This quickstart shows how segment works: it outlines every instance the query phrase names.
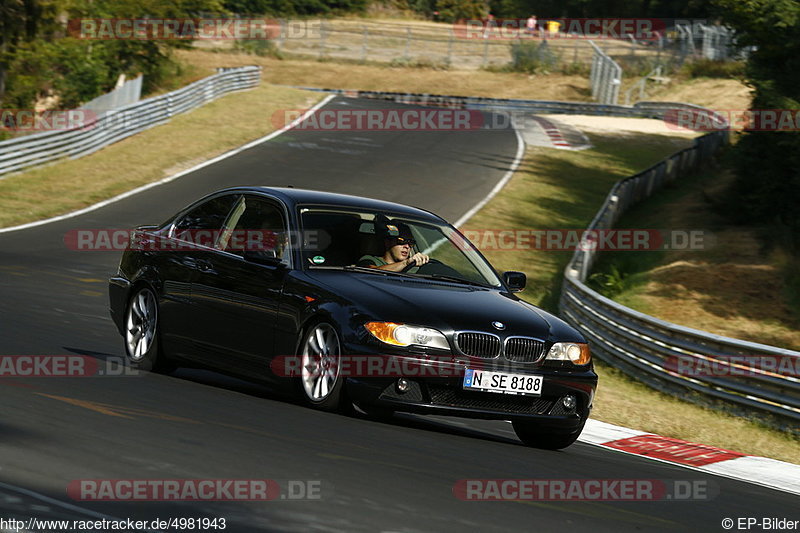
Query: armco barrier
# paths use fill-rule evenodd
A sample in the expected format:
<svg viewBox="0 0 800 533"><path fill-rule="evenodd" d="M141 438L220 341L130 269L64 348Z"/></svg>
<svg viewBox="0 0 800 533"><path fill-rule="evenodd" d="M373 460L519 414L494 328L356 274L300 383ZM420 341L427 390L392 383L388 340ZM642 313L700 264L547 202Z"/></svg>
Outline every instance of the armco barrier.
<svg viewBox="0 0 800 533"><path fill-rule="evenodd" d="M197 107L229 92L255 87L260 81L261 67L249 66L240 68L222 69L216 74L195 82L175 91L150 98L98 115L96 121L80 129L44 132L0 142L0 179L5 174L64 158L76 158L84 156L145 129L168 121L172 116Z"/></svg>
<svg viewBox="0 0 800 533"><path fill-rule="evenodd" d="M738 414L757 418L765 423L797 433L800 419L800 375L750 367L730 360L730 356L752 356L764 358L783 358L785 368L797 370L800 366L800 352L725 337L663 321L618 304L587 287L585 282L598 252L591 246L582 246L572 257L565 271L559 308L561 316L580 330L590 342L597 357L657 389L699 403ZM478 98L439 95L333 90L324 91L356 97L381 99L410 104L519 112L603 115L610 116L661 118L677 109L712 111L691 104L664 102L640 102L633 106L627 106L549 101ZM693 146L677 153L649 168L614 185L586 231L611 229L622 213L632 205L650 196L666 184L703 164L728 140L728 131L723 128L695 139ZM681 360L698 362L717 368L716 376L681 373L674 363Z"/></svg>

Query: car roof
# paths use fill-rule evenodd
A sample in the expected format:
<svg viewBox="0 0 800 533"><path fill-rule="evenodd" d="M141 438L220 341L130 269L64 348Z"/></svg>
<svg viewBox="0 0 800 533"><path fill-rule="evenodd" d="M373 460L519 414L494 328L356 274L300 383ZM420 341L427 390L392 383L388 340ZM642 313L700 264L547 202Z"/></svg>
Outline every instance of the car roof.
<svg viewBox="0 0 800 533"><path fill-rule="evenodd" d="M426 210L392 202L357 196L320 191L287 187L249 186L251 187L238 187L227 189L223 192L260 193L265 193L277 198L285 203L288 207L293 208L300 205L342 207L349 207L379 212L388 212L433 221L442 221L442 218Z"/></svg>

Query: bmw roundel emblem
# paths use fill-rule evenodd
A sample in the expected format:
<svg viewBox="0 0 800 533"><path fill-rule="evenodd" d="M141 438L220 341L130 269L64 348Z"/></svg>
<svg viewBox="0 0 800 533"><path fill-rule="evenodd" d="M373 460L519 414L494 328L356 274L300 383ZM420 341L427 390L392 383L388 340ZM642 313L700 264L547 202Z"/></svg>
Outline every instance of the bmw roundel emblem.
<svg viewBox="0 0 800 533"><path fill-rule="evenodd" d="M497 321L493 321L492 324L492 326L498 330L504 330L506 325L501 322Z"/></svg>

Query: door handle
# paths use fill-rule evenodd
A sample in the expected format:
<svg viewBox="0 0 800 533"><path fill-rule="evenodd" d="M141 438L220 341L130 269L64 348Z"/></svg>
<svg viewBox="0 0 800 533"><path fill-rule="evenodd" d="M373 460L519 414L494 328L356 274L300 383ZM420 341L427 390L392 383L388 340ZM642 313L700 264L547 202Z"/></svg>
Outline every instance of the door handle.
<svg viewBox="0 0 800 533"><path fill-rule="evenodd" d="M207 260L201 259L197 259L196 263L198 270L205 272L208 271L212 270L212 264Z"/></svg>

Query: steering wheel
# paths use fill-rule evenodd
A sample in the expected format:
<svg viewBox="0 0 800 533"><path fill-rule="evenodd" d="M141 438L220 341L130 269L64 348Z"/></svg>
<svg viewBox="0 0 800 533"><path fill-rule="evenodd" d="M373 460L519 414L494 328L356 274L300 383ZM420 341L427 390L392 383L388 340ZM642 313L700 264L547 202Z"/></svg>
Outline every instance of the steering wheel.
<svg viewBox="0 0 800 533"><path fill-rule="evenodd" d="M443 263L437 259L433 259L431 258L428 263L427 263L418 268L422 269L428 265L437 265L435 264L443 265ZM400 272L404 273L417 266L416 263L411 263L402 269Z"/></svg>
<svg viewBox="0 0 800 533"><path fill-rule="evenodd" d="M428 275L438 275L454 277L463 277L458 271L439 260L435 259L430 259L429 262L419 267L417 273ZM404 268L401 272L406 272L417 265L413 264Z"/></svg>

